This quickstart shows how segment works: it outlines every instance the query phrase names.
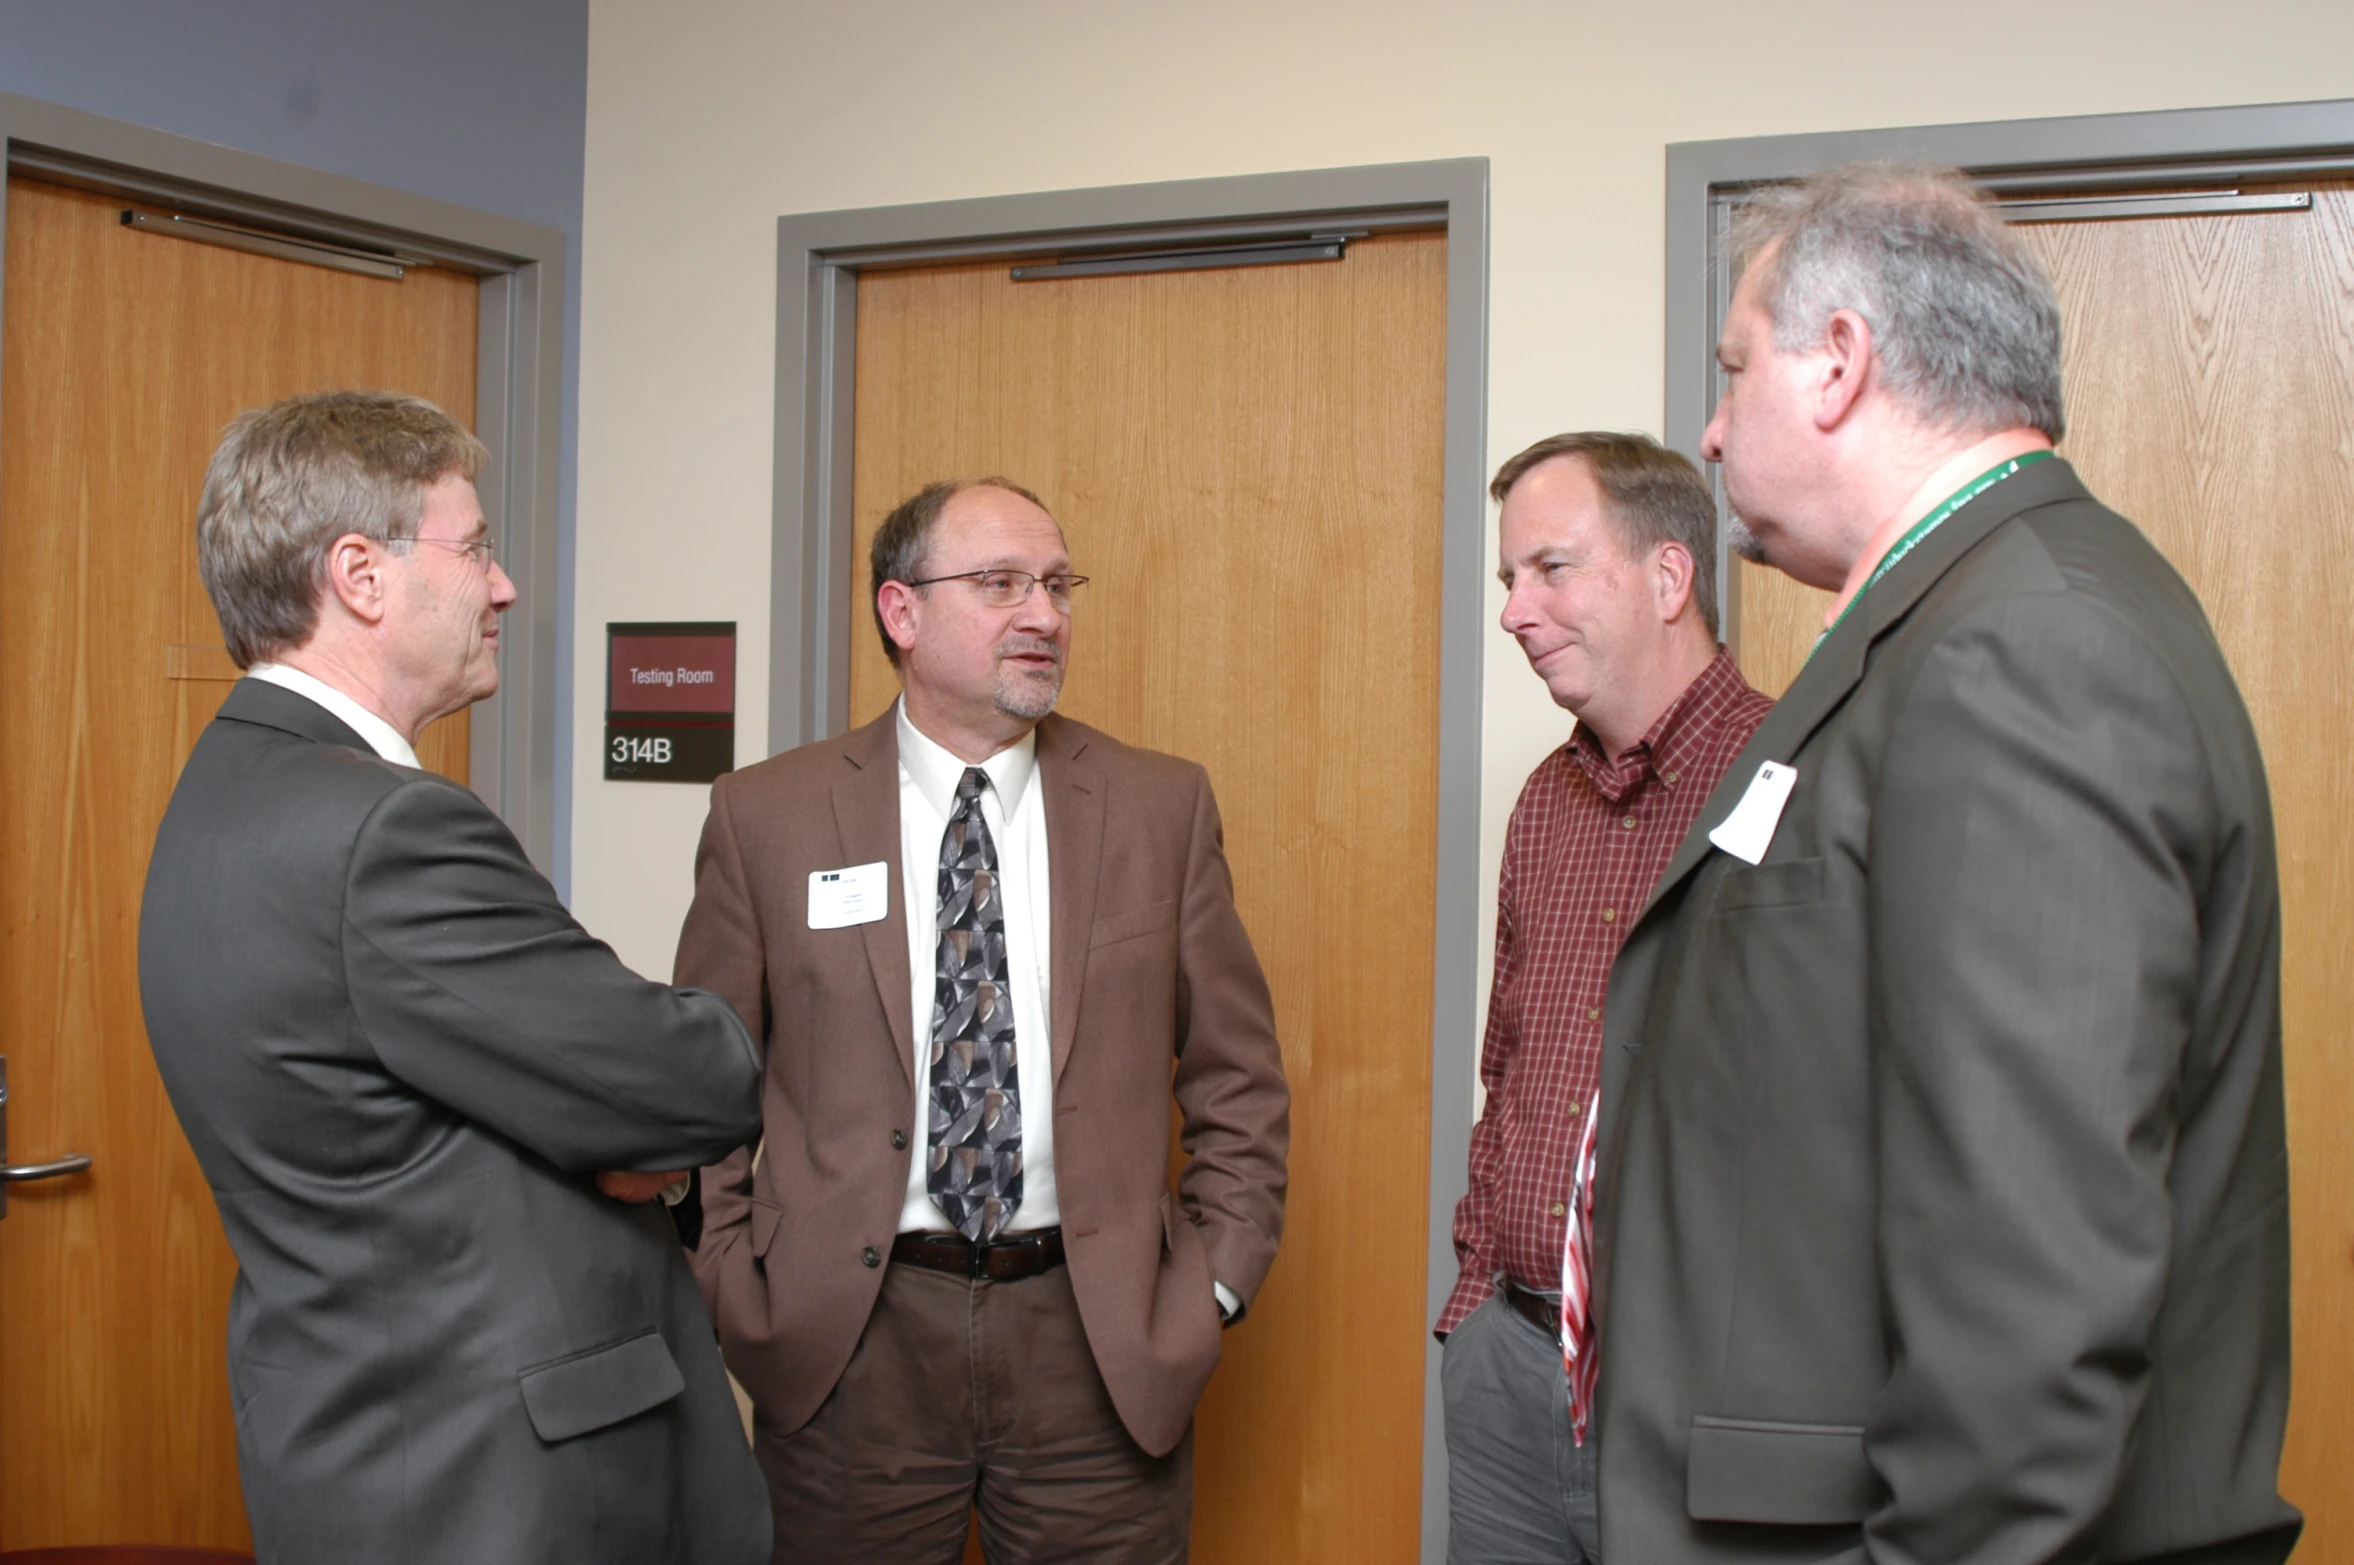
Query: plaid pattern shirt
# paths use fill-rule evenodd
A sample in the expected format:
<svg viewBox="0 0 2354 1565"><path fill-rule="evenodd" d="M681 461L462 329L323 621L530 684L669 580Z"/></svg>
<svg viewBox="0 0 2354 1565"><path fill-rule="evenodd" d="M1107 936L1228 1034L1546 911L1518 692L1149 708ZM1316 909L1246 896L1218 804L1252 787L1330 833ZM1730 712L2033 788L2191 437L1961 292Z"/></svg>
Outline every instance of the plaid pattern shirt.
<svg viewBox="0 0 2354 1565"><path fill-rule="evenodd" d="M1560 1288L1567 1207L1583 1122L1599 1084L1604 990L1621 941L1710 794L1771 707L1721 651L1641 740L1612 761L1582 726L1531 774L1509 821L1500 881L1494 980L1479 1073L1488 1097L1471 1139L1469 1190L1456 1209L1453 1232L1460 1276L1435 1329L1447 1334L1493 1292L1499 1275L1530 1291L1552 1294Z"/></svg>

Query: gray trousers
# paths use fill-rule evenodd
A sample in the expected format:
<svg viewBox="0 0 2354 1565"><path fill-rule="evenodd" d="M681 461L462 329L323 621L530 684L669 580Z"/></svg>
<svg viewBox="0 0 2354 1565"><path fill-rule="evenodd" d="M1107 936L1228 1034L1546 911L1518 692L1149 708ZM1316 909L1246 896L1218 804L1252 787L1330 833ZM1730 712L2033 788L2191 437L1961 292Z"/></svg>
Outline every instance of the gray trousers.
<svg viewBox="0 0 2354 1565"><path fill-rule="evenodd" d="M1572 1439L1564 1367L1555 1341L1511 1308L1500 1293L1483 1303L1447 1337L1442 1354L1443 1411L1449 1462L1449 1565L1595 1565L1599 1558L1596 1492L1597 1450L1592 1428L1582 1448Z"/></svg>

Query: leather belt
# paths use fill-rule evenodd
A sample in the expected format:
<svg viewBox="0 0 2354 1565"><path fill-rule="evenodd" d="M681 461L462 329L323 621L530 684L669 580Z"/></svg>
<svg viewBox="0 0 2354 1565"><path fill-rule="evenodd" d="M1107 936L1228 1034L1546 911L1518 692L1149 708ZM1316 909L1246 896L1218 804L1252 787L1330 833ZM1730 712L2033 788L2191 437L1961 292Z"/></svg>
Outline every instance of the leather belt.
<svg viewBox="0 0 2354 1565"><path fill-rule="evenodd" d="M1502 1292L1508 1305L1558 1344L1560 1340L1560 1301L1521 1287L1507 1278L1502 1280Z"/></svg>
<svg viewBox="0 0 2354 1565"><path fill-rule="evenodd" d="M891 1253L892 1262L979 1280L1012 1281L1036 1275L1065 1264L1065 1254L1062 1233L1059 1227L1003 1237L988 1244L976 1245L956 1233L903 1232L894 1238Z"/></svg>

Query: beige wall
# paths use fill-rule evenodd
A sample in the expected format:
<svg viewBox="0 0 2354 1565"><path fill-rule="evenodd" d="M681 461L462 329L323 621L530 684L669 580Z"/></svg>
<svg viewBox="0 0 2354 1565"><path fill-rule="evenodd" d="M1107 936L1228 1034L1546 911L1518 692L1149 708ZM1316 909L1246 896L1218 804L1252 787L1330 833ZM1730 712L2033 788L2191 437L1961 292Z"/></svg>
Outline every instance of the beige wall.
<svg viewBox="0 0 2354 1565"><path fill-rule="evenodd" d="M668 972L706 790L600 780L603 624L610 619L736 619L741 631L739 757L765 755L776 216L784 213L1169 179L1472 155L1492 159L1490 443L1492 461L1543 434L1582 425L1660 429L1664 145L1674 141L1878 126L2354 96L2354 7L2341 0L2246 0L2228 10L2176 0L1814 0L1662 0L1608 7L1565 0L1351 0L895 0L887 5L729 0L592 0L586 177L580 451L574 903L582 919L643 971ZM1490 890L1504 821L1523 777L1567 728L1509 640L1490 627L1485 694L1483 861Z"/></svg>

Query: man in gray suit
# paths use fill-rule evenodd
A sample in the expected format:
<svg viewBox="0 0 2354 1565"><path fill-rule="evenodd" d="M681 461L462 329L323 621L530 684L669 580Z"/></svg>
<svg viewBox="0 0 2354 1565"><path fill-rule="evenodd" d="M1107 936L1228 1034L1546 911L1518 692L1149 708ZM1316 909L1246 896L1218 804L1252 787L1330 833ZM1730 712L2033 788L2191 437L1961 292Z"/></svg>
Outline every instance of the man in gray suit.
<svg viewBox="0 0 2354 1565"><path fill-rule="evenodd" d="M2135 527L2098 504L2050 448L2062 432L2059 315L2047 279L1966 181L1946 170L1845 169L1753 197L1735 239L1744 268L1718 351L1728 384L1703 445L1765 562L1837 595L1813 655L1699 817L1622 952L1607 995L1597 1258L1603 1557L1627 1561L2280 1561L2300 1527L2275 1485L2288 1390L2287 1223L2274 847L2265 780L2245 708L2195 597Z"/></svg>
<svg viewBox="0 0 2354 1565"><path fill-rule="evenodd" d="M679 1239L651 1198L671 1170L715 1161L759 1134L759 1061L726 1002L640 980L572 920L499 820L467 789L418 768L411 746L425 725L494 691L499 617L516 594L496 563L472 482L484 448L447 414L411 397L344 392L296 399L238 418L214 455L198 510L198 561L232 656L247 671L188 759L155 844L140 926L141 992L155 1056L240 1262L228 1341L242 1475L258 1554L265 1563L743 1565L768 1558L767 1505Z"/></svg>

